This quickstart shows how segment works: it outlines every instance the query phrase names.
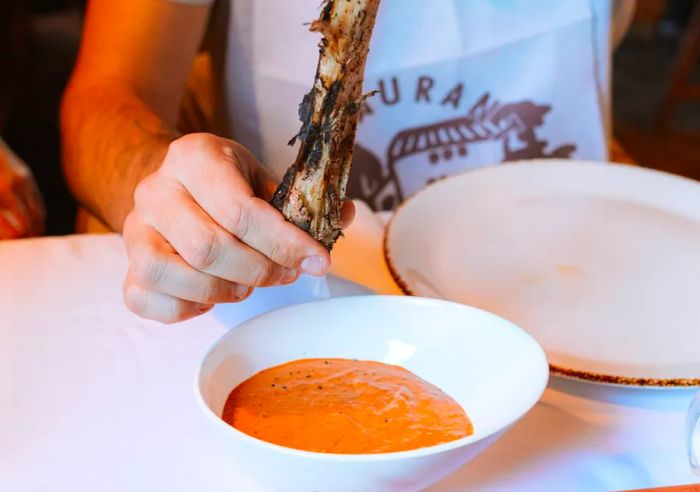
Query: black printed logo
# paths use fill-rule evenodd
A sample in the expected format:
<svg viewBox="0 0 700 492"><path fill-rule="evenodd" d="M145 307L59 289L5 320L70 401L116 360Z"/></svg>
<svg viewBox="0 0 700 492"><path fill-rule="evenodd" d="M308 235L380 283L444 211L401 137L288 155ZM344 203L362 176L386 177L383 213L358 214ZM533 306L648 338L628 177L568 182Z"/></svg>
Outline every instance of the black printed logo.
<svg viewBox="0 0 700 492"><path fill-rule="evenodd" d="M501 155L499 162L535 158L569 158L576 149L575 144L565 144L547 152L548 141L538 138L536 130L543 125L545 116L552 108L548 105L542 105L527 101L504 104L490 99L490 95L485 92L471 108L466 116L401 131L391 139L383 159L360 145L356 145L353 160L353 169L350 175L347 191L348 196L365 200L374 210L392 210L407 197L431 182L461 171L470 167L469 162L495 161Z"/></svg>

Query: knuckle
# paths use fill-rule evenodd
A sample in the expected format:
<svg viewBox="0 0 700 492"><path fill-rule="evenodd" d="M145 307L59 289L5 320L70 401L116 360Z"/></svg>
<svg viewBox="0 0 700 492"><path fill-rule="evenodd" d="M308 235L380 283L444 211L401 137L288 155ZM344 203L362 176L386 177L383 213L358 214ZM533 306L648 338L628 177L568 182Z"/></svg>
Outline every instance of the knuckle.
<svg viewBox="0 0 700 492"><path fill-rule="evenodd" d="M251 266L250 279L251 285L262 286L269 284L274 273L274 265L269 261L267 260L255 261Z"/></svg>
<svg viewBox="0 0 700 492"><path fill-rule="evenodd" d="M209 276L206 279L198 278L196 285L193 285L191 289L191 297L187 298L200 303L215 303L219 302L226 297L226 294L229 290L228 285L228 281L213 276Z"/></svg>
<svg viewBox="0 0 700 492"><path fill-rule="evenodd" d="M223 246L223 242L218 234L212 231L208 231L199 235L183 253L183 258L194 268L201 271L209 271L217 265L222 254Z"/></svg>
<svg viewBox="0 0 700 492"><path fill-rule="evenodd" d="M205 133L190 133L179 138L173 141L169 144L168 153L178 156L187 156L190 152L200 150L209 146L218 138L211 134Z"/></svg>
<svg viewBox="0 0 700 492"><path fill-rule="evenodd" d="M172 298L167 302L162 302L162 299L157 302L153 302L155 293L137 285L129 278L125 283L123 293L124 302L127 308L135 314L141 317L158 321L162 323L169 324L184 320L192 316L190 307L188 302L178 299Z"/></svg>
<svg viewBox="0 0 700 492"><path fill-rule="evenodd" d="M177 175L182 169L186 170L188 166L184 165L191 153L191 149L193 145L188 135L173 141L169 144L168 151L161 167L164 172Z"/></svg>
<svg viewBox="0 0 700 492"><path fill-rule="evenodd" d="M176 156L186 152L192 141L191 135L186 135L184 136L172 141L169 145L167 155L174 155Z"/></svg>
<svg viewBox="0 0 700 492"><path fill-rule="evenodd" d="M148 286L156 286L160 284L164 278L167 267L167 263L163 257L153 250L149 248L139 248L130 254L130 260L131 270L135 278L140 282Z"/></svg>
<svg viewBox="0 0 700 492"><path fill-rule="evenodd" d="M291 244L283 238L280 238L271 243L270 250L270 258L277 263L286 267L295 267L297 262L296 253L295 254L296 249L293 244Z"/></svg>
<svg viewBox="0 0 700 492"><path fill-rule="evenodd" d="M224 227L238 237L241 238L246 236L248 232L250 220L250 211L245 205L239 202L234 202L229 209L225 221Z"/></svg>
<svg viewBox="0 0 700 492"><path fill-rule="evenodd" d="M147 298L146 297L141 289L131 284L127 281L124 288L123 295L123 299L126 306L129 310L138 315L143 315L145 312Z"/></svg>
<svg viewBox="0 0 700 492"><path fill-rule="evenodd" d="M170 143L168 149L162 168L166 174L175 176L179 179L188 179L203 166L207 166L211 165L212 161L211 157L213 152L217 147L217 143L218 137L211 134L203 133L188 134ZM193 166L193 163L199 163L199 166Z"/></svg>
<svg viewBox="0 0 700 492"><path fill-rule="evenodd" d="M142 205L145 203L147 203L156 192L157 188L154 183L155 179L153 175L151 175L140 182L136 187L134 191L134 201L136 205Z"/></svg>
<svg viewBox="0 0 700 492"><path fill-rule="evenodd" d="M169 309L162 322L169 324L185 320L193 316L193 314L195 303L193 303L179 299L173 299L170 303Z"/></svg>
<svg viewBox="0 0 700 492"><path fill-rule="evenodd" d="M219 301L223 296L224 289L214 281L209 281L201 287L202 293L201 297L197 295L197 301L203 303L215 303Z"/></svg>

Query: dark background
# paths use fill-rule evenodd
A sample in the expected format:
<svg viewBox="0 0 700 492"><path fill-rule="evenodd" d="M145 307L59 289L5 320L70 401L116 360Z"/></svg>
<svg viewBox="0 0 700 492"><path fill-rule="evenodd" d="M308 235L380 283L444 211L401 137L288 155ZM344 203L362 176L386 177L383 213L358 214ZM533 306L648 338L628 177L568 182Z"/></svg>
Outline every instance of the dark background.
<svg viewBox="0 0 700 492"><path fill-rule="evenodd" d="M61 174L59 151L58 114L61 94L69 76L79 46L84 0L0 0L0 133L8 143L32 168L47 205L47 234L67 234L73 231L76 208ZM626 38L615 54L613 72L613 103L615 136L627 153L639 164L700 179L700 100L678 104L664 131L658 127L658 117L692 9L696 6L697 0L638 0L635 20ZM694 63L693 79L700 82L700 63Z"/></svg>
<svg viewBox="0 0 700 492"><path fill-rule="evenodd" d="M79 45L84 1L66 0L0 0L0 95L0 134L7 143L32 169L46 204L47 214L46 235L72 233L75 219L76 206L64 182L60 164L58 117L60 98L71 71Z"/></svg>

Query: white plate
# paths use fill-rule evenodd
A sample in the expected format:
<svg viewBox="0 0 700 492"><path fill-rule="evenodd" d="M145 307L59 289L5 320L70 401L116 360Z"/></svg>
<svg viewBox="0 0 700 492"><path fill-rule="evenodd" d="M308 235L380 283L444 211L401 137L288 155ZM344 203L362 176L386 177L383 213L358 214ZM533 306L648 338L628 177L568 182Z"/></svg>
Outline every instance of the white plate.
<svg viewBox="0 0 700 492"><path fill-rule="evenodd" d="M411 198L400 208L388 226L385 249L389 266L406 293L449 299L485 309L510 319L531 333L544 348L554 373L603 383L667 387L700 385L700 183L631 166L565 161L532 161L482 169L439 181Z"/></svg>

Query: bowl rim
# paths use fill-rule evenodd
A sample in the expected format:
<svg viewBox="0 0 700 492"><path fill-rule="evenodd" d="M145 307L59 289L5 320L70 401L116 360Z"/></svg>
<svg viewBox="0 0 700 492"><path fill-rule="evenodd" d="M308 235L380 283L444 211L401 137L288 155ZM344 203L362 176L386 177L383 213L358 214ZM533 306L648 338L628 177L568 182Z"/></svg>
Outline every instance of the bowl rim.
<svg viewBox="0 0 700 492"><path fill-rule="evenodd" d="M296 457L311 458L337 462L366 462L389 461L424 457L435 455L485 440L506 430L530 411L540 400L547 386L549 378L549 367L544 350L530 334L510 321L485 310L456 302L439 299L416 296L390 295L370 295L339 297L303 302L262 313L234 327L228 329L213 342L200 361L195 374L193 387L197 405L207 418L220 428L224 433L257 447ZM483 427L469 436L439 444L410 450L381 453L365 453L349 454L316 452L287 447L260 439L245 433L227 423L211 409L204 399L201 390L202 369L206 361L223 340L236 330L259 319L280 311L292 310L304 305L329 303L358 298L371 298L375 300L390 299L410 304L424 304L436 306L454 306L485 315L520 333L534 349L540 359L540 380L532 393L533 397L523 411L511 417L503 424Z"/></svg>

